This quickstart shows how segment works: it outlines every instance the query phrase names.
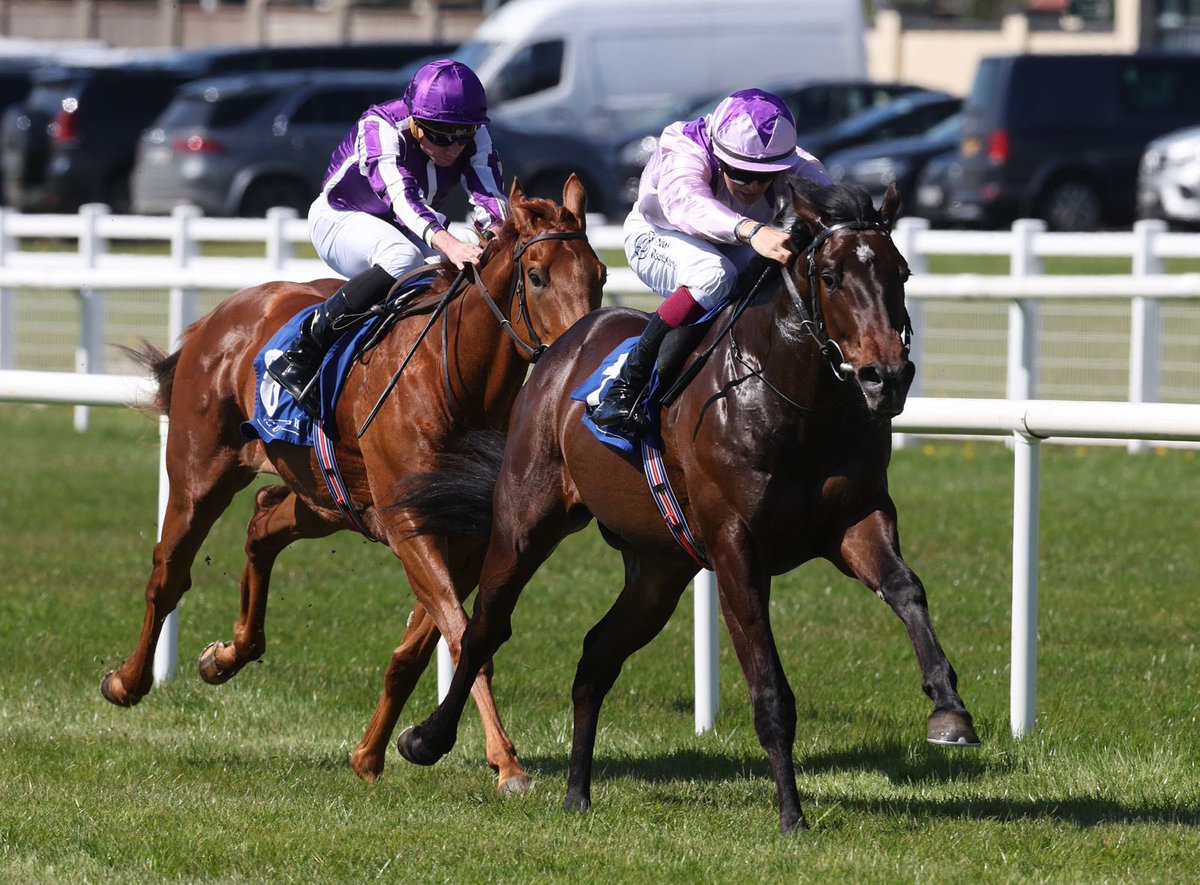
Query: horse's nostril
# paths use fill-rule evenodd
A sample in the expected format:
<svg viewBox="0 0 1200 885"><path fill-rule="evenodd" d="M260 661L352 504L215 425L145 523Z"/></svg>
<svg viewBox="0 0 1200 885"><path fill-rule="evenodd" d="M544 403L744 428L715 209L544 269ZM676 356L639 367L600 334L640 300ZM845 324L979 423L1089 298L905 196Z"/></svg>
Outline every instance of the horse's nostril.
<svg viewBox="0 0 1200 885"><path fill-rule="evenodd" d="M878 368L874 366L866 366L859 370L858 375L860 384L875 386L882 384L882 379Z"/></svg>

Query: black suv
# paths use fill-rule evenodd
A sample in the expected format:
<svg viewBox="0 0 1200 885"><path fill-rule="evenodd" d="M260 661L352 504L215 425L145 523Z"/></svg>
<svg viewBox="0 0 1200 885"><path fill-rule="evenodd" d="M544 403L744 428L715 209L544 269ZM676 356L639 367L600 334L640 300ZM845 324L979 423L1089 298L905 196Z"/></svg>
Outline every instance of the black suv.
<svg viewBox="0 0 1200 885"><path fill-rule="evenodd" d="M299 66L335 68L364 67L398 69L414 58L453 48L445 44L405 43L206 50L166 53L146 53L135 60L93 64L49 65L36 71L28 98L7 108L0 124L0 168L3 172L5 202L22 211L74 212L85 202L107 202L117 213L130 211L130 177L139 136L166 107L178 87L200 77L223 73L293 68Z"/></svg>
<svg viewBox="0 0 1200 885"><path fill-rule="evenodd" d="M1108 225L1128 225L1134 218L1138 162L1146 145L1157 136L1200 120L1200 55L1174 54L1105 55L1020 55L982 59L965 106L960 154L961 175L947 201L954 222L1000 228L1020 217L1040 217L1056 230L1089 230Z"/></svg>

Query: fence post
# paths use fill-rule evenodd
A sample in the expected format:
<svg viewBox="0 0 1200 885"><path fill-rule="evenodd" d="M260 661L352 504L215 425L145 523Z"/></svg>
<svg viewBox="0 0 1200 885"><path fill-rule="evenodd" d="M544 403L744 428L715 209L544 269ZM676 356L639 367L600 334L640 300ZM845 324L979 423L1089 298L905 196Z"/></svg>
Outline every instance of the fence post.
<svg viewBox="0 0 1200 885"><path fill-rule="evenodd" d="M79 291L81 315L80 343L76 351L76 372L99 374L105 371L104 349L107 293L102 290L82 287ZM100 257L107 252L107 243L99 234L99 219L110 211L106 204L92 203L81 206L79 213L81 223L78 248L82 266L93 269L99 265ZM74 410L74 427L77 432L87 431L89 420L89 406L76 406Z"/></svg>
<svg viewBox="0 0 1200 885"><path fill-rule="evenodd" d="M694 711L696 733L701 734L713 728L719 705L719 686L717 605L717 584L714 572L703 568L696 576L693 582L694 595L694 688L695 692Z"/></svg>
<svg viewBox="0 0 1200 885"><path fill-rule="evenodd" d="M1033 726L1036 708L1037 600L1038 595L1040 440L1019 432L1014 434L1014 471L1012 567L1013 573L1010 669L1010 726L1013 736L1019 739L1029 733Z"/></svg>
<svg viewBox="0 0 1200 885"><path fill-rule="evenodd" d="M4 286L0 291L0 370L17 368L17 290ZM7 208L0 207L0 267L7 266L11 254L15 251L13 242L8 230L8 220L13 211Z"/></svg>
<svg viewBox="0 0 1200 885"><path fill-rule="evenodd" d="M1009 306L1007 375L1006 394L1009 400L1027 400L1035 397L1037 385L1037 367L1036 363L1038 312L1036 302L1028 299L1018 299ZM1043 272L1042 263L1035 251L1035 238L1046 231L1045 223L1038 219L1019 219L1013 223L1013 248L1010 260L1010 274L1015 277L1036 276Z"/></svg>
<svg viewBox="0 0 1200 885"><path fill-rule="evenodd" d="M1129 385L1128 400L1133 403L1157 402L1159 398L1161 335L1160 305L1158 300L1135 294L1131 301ZM1164 263L1154 250L1155 237L1168 229L1163 220L1144 219L1135 222L1133 229L1132 273L1136 276L1165 273ZM1131 440L1127 447L1130 454L1144 451L1148 446L1145 440Z"/></svg>
<svg viewBox="0 0 1200 885"><path fill-rule="evenodd" d="M187 267L199 251L191 230L193 221L203 215L197 206L179 205L172 212L171 262L178 268ZM177 673L179 637L178 607L164 619L153 663L154 684L159 685L172 681ZM182 331L195 320L198 313L198 292L195 288L173 287L169 293L167 349L173 351L179 347ZM169 495L169 478L166 466L166 447L170 424L166 415L159 415L159 456L158 537L160 542Z"/></svg>
<svg viewBox="0 0 1200 885"><path fill-rule="evenodd" d="M918 239L922 231L929 230L929 220L912 217L903 217L897 222L893 235L893 240L898 250L908 263L911 275L927 274L928 268L928 257L919 249ZM921 299L905 299L913 331L910 347L909 358L918 368L909 392L909 396L923 396L925 389L925 374L921 371L925 355L925 305ZM893 449L904 448L909 438L907 434L893 432Z"/></svg>
<svg viewBox="0 0 1200 885"><path fill-rule="evenodd" d="M266 259L271 266L278 269L283 269L294 256L294 249L286 234L287 224L298 217L297 211L290 207L273 207L267 210Z"/></svg>

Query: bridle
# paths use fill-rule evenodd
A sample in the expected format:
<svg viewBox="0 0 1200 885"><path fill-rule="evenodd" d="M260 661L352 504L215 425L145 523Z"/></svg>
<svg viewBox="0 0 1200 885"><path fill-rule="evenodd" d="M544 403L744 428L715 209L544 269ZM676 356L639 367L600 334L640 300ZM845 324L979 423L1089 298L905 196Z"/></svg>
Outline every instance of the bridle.
<svg viewBox="0 0 1200 885"><path fill-rule="evenodd" d="M548 240L587 240L584 231L564 231L539 234L524 242L519 240L512 259L514 269L506 299L510 303L515 296L518 304L518 320L524 322L533 346L528 345L517 335L512 323L500 309L479 274L475 265L469 264L459 273L431 312L429 319L406 356L357 432L358 439L363 436L431 328L438 318L442 316L443 374L444 387L449 401L454 399L450 381L449 366L448 331L445 319L445 310L449 303L462 292L468 280L476 287L502 328L531 362L535 362L549 346L541 341L532 323L526 299L522 258L526 250L535 243ZM485 249L480 261L481 266L486 263L492 240Z"/></svg>
<svg viewBox="0 0 1200 885"><path fill-rule="evenodd" d="M836 233L844 230L863 231L877 231L890 239L890 230L885 224L858 220L843 222L822 229L803 252L793 262L797 267L802 259L806 262L809 294L806 300L796 286L792 276L792 265L785 269L782 276L801 316L801 328L815 340L822 355L839 381L845 381L853 376L853 366L847 362L840 346L829 336L824 322L819 292L819 277L816 265L817 254L823 245ZM910 319L906 311L902 333L904 346L908 348L911 342L912 328Z"/></svg>
<svg viewBox="0 0 1200 885"><path fill-rule="evenodd" d="M533 345L526 344L517 334L512 323L501 310L483 282L474 265L468 265L471 281L477 288L502 328L531 362L536 362L549 346L542 342L533 326L526 299L522 258L526 250L535 243L550 240L586 240L586 234L582 231L542 233L523 243L519 241L513 257L514 271L506 298L510 303L515 296L518 306L518 321L523 321ZM446 337L446 329L443 325L443 344Z"/></svg>

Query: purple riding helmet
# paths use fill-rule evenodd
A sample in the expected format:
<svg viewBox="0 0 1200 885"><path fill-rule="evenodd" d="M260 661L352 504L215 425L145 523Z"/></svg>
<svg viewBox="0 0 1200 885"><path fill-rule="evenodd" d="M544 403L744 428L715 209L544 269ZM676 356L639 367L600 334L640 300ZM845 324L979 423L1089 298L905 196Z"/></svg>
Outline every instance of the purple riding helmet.
<svg viewBox="0 0 1200 885"><path fill-rule="evenodd" d="M486 95L482 84L475 73L464 64L448 59L441 59L424 64L412 78L404 96L413 117L452 126L479 126L488 123Z"/></svg>
<svg viewBox="0 0 1200 885"><path fill-rule="evenodd" d="M748 89L735 92L719 104L710 118L709 124L714 153L719 160L736 169L765 173L782 171L790 167L794 157L797 136L793 117L783 101L774 95L759 89Z"/></svg>

